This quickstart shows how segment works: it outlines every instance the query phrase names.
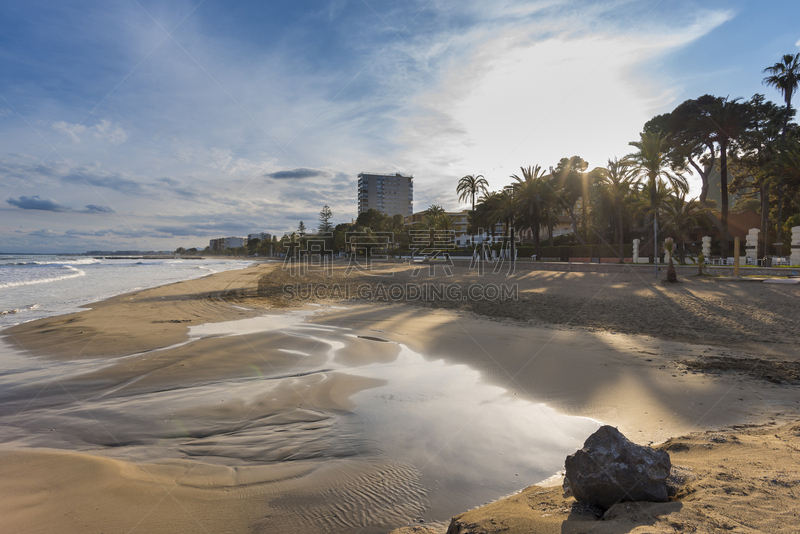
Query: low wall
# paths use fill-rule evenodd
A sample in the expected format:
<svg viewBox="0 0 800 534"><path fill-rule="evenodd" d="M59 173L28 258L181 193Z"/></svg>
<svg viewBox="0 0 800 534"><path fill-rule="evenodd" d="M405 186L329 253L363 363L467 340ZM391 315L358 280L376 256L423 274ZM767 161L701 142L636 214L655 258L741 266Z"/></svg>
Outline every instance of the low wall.
<svg viewBox="0 0 800 534"><path fill-rule="evenodd" d="M586 257L583 258L579 257L571 257L569 260L570 263L595 263L592 258ZM604 257L599 259L600 263L607 264L619 264L619 258L608 258ZM624 258L623 261L625 263L632 263L632 258Z"/></svg>
<svg viewBox="0 0 800 534"><path fill-rule="evenodd" d="M586 262L578 262L576 258L571 258L571 262L545 261L531 261L527 259L518 259L515 264L517 270L551 271L562 272L586 272L609 273L621 272L647 274L652 275L655 269L653 264L638 264L628 263L632 259L626 258L624 264L618 263L618 259L614 259L615 263L589 263L590 258L585 258ZM740 276L800 276L800 266L790 267L771 268L750 266L740 266ZM714 266L706 265L703 273L724 276L734 276L734 266ZM686 277L696 275L698 271L698 265L674 265L676 272L680 275ZM471 257L458 257L454 256L449 259L462 264L471 261ZM667 264L659 263L658 268L658 273L666 275ZM405 259L396 258L392 261L409 261L406 256ZM508 259L503 264L504 269L508 269ZM445 262L444 257L434 261Z"/></svg>
<svg viewBox="0 0 800 534"><path fill-rule="evenodd" d="M573 262L536 262L516 261L516 268L520 270L532 270L570 272L588 272L611 273L622 272L646 274L652 275L655 269L653 264L588 263ZM800 276L800 267L777 268L751 267L741 266L739 276ZM734 276L734 266L706 266L703 271L708 274L726 276ZM675 269L678 274L685 277L698 274L698 265L674 265ZM667 264L659 264L658 273L666 275Z"/></svg>

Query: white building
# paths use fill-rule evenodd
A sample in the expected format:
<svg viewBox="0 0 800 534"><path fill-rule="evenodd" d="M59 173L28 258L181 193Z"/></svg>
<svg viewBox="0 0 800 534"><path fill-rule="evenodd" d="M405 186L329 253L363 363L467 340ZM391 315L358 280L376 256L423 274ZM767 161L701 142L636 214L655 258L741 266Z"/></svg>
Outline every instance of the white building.
<svg viewBox="0 0 800 534"><path fill-rule="evenodd" d="M451 218L451 229L453 232L455 245L460 246L466 246L472 244L481 243L485 241L488 243L492 242L491 235L491 231L484 229L484 233L474 236L470 236L469 217L470 210L463 210L458 212L445 212ZM425 223L427 211L421 211L404 217L404 224L407 225ZM494 228L495 242L502 238L504 227L502 223L497 223Z"/></svg>

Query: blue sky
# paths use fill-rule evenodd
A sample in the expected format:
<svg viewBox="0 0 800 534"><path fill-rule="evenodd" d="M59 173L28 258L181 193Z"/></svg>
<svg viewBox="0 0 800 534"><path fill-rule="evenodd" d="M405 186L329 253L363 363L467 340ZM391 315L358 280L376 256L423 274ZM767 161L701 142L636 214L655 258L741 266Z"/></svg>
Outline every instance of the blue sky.
<svg viewBox="0 0 800 534"><path fill-rule="evenodd" d="M419 1L339 0L310 2L124 1L113 2L2 2L0 21L0 252L32 252L205 247L209 238L263 231L281 234L296 227L300 220L313 227L322 204L329 204L338 223L356 216L356 175L361 171L414 173L416 210L435 203L456 209L455 182L464 174L482 173L497 190L523 165L555 165L562 156L580 155L594 167L626 154L647 119L703 94L748 98L758 92L781 104L779 93L761 84L763 68L776 62L782 54L800 52L800 1L643 0Z"/></svg>

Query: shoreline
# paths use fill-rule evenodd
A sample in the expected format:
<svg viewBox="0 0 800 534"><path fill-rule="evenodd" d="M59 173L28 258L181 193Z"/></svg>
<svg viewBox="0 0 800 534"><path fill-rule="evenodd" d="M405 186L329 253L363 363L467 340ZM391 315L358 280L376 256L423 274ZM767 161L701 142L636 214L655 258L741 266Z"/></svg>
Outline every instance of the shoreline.
<svg viewBox="0 0 800 534"><path fill-rule="evenodd" d="M693 345L649 337L576 328L566 329L526 325L517 319L489 320L469 309L434 308L417 304L344 303L345 310L332 308L311 317L307 323L321 329L343 328L408 346L431 361L444 361L467 365L481 373L487 382L507 389L508 394L547 404L562 413L593 418L619 427L630 438L638 443L661 442L692 431L698 421L708 423L702 429L715 429L747 421L796 420L798 409L790 388L761 379L713 369L692 369L679 362L732 356L730 345ZM84 312L56 320L44 319L9 328L17 343L41 357L61 359L87 359L138 352L146 353L186 340L187 326L248 318L283 311L273 296L257 296L258 279L268 272L277 279L281 265L258 264L240 270L221 273L113 297ZM168 366L192 364L189 376L202 378L214 369L223 370L215 360L201 356L270 341L269 336L245 335L246 345L230 338L209 338L192 347L169 349L167 355L149 354L150 360L163 358ZM316 397L329 408L348 409L349 396L374 386L347 382L332 386L340 392ZM153 367L153 362L136 362L140 370L127 370L121 376L144 374L135 388L163 389L163 367ZM360 365L373 360L378 343L372 343L366 352L353 352L351 365ZM720 395L734 384L744 384L751 390L728 402ZM408 495L415 495L417 481L402 475ZM285 355L286 360L270 360L274 366L298 366ZM776 345L775 355L788 356L792 349ZM106 381L115 375L99 373L94 380ZM391 351L383 347L379 353L391 361ZM712 399L725 406L714 408ZM258 521L249 512L247 521ZM383 519L373 518L379 525Z"/></svg>
<svg viewBox="0 0 800 534"><path fill-rule="evenodd" d="M5 291L18 294L17 301L8 305L8 309L0 311L3 320L0 324L0 331L23 323L45 318L82 312L90 305L127 294L165 285L199 279L225 270L214 270L205 266L191 265L191 270L186 270L181 274L187 278L163 280L163 272L155 274L155 279L137 273L135 284L108 283L114 278L110 276L113 268L121 268L114 262L101 265L100 271L92 273L87 278L87 270L97 268L96 264L102 263L91 257L71 256L63 263L75 271L69 275L47 278L13 282ZM164 266L176 262L176 258L155 258L168 262L148 264L147 268ZM238 270L261 262L245 260L237 260L242 264L231 270ZM97 287L87 288L86 284L89 279L96 283L99 272L102 289L98 291ZM27 293L33 290L38 290L47 295L43 300ZM207 272L196 277L192 275L196 267ZM56 265L61 262L53 260L38 265ZM76 260L89 260L90 264L69 262ZM145 259L138 257L124 258L124 260ZM65 280L69 287L65 288L60 286ZM27 295L26 300L20 300L19 295ZM21 321L16 323L4 323L15 319ZM46 258L54 258L54 255L41 255ZM126 262L121 262L123 270ZM219 264L211 266L220 268ZM120 271L119 276L126 274ZM32 313L34 317L27 317Z"/></svg>

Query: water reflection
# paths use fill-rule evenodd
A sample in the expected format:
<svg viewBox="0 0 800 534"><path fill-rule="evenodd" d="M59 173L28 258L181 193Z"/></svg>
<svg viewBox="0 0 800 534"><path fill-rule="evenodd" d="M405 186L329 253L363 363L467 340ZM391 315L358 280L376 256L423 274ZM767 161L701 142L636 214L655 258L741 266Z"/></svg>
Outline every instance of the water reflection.
<svg viewBox="0 0 800 534"><path fill-rule="evenodd" d="M13 429L1 440L19 445L58 447L145 459L188 457L234 465L253 465L303 460L336 461L345 458L376 458L415 469L428 497L426 518L439 521L547 478L563 467L564 457L575 450L599 425L593 420L563 415L545 405L533 403L483 380L480 373L468 366L427 359L405 346L350 329L305 323L311 312L303 311L191 327L189 341L154 353L112 359L63 362L29 358L3 350L0 392L5 408L0 411L0 421ZM189 369L189 362L200 353L220 371L217 380ZM256 346L265 362L280 354L283 367L245 363L245 356ZM232 336L245 336L238 352L214 347ZM128 371L137 358L169 363ZM40 388L55 377L59 377L43 395ZM185 369L167 374L169 366Z"/></svg>

